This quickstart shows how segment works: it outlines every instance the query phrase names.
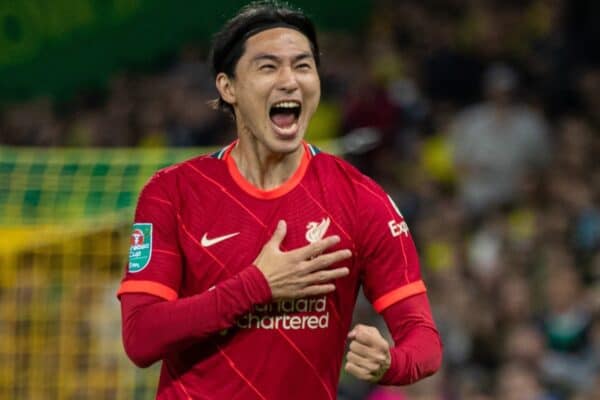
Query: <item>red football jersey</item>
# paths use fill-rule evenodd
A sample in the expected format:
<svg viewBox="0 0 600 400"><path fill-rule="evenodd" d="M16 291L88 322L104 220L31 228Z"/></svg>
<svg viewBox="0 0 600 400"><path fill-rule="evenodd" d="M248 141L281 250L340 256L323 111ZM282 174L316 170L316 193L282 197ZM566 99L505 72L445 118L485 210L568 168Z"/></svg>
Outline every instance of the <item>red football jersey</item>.
<svg viewBox="0 0 600 400"><path fill-rule="evenodd" d="M357 294L361 284L367 297L378 312L399 301L426 290L421 278L415 247L403 217L387 194L375 183L344 161L305 143L303 160L294 175L283 185L273 190L259 190L246 181L229 155L235 142L215 154L196 158L158 172L145 187L140 195L131 242L130 263L118 294L131 292L152 294L170 301L209 290L249 266L272 235L279 219L287 221L287 233L281 250L295 249L330 235L340 235L341 241L330 250L349 248L353 257L334 266L348 266L351 274L336 281L336 290L328 295L256 305L239 318L234 326L163 360L157 399L261 399L278 400L335 399L340 370Z"/></svg>

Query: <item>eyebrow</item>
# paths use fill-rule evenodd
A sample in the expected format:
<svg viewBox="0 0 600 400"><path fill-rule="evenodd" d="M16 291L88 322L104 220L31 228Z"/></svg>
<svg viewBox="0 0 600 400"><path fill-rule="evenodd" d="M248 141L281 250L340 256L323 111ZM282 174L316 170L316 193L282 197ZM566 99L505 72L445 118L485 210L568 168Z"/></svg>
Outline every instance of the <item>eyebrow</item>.
<svg viewBox="0 0 600 400"><path fill-rule="evenodd" d="M260 53L253 57L251 61L253 63L264 60L269 60L275 62L281 62L281 58L273 54L267 53ZM293 57L292 61L293 63L309 58L314 58L311 52L303 52Z"/></svg>

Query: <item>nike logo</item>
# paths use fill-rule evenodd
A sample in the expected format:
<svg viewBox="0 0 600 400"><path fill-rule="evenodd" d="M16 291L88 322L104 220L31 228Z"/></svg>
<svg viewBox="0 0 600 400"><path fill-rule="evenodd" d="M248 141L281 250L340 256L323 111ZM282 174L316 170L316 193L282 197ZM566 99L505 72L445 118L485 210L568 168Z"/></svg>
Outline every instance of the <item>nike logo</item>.
<svg viewBox="0 0 600 400"><path fill-rule="evenodd" d="M223 241L238 235L241 232L236 232L234 233L233 233L217 237L209 239L206 233L203 236L201 240L201 245L204 247L209 247Z"/></svg>

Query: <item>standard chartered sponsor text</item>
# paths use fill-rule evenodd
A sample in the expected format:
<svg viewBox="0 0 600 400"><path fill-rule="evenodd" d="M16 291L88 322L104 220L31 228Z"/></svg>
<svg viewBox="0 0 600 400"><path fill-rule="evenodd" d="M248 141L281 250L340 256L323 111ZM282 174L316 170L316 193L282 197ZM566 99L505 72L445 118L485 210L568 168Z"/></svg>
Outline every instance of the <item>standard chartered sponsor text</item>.
<svg viewBox="0 0 600 400"><path fill-rule="evenodd" d="M321 298L299 299L282 300L268 304L255 306L251 312L238 319L237 324L239 328L300 330L301 329L323 329L329 327L329 313L326 309L327 304L326 297Z"/></svg>

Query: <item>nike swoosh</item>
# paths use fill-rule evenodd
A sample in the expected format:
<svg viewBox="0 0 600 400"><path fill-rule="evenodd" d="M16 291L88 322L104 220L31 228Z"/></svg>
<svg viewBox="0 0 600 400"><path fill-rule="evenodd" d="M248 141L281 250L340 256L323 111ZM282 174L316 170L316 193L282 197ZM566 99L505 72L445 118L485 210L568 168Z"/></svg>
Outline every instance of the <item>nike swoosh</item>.
<svg viewBox="0 0 600 400"><path fill-rule="evenodd" d="M238 235L241 232L236 232L230 234L213 238L209 239L206 233L203 236L201 240L201 245L204 247L209 247L213 245L233 237Z"/></svg>

